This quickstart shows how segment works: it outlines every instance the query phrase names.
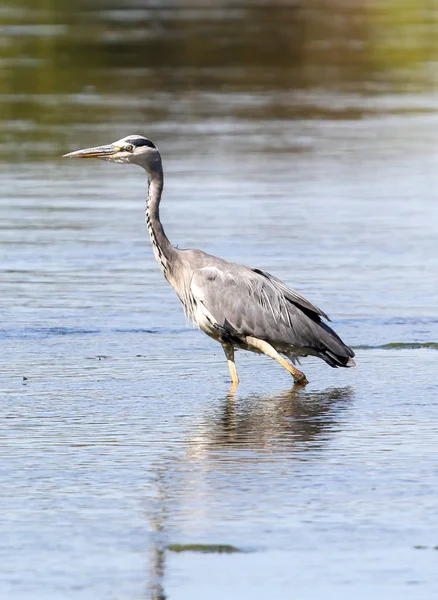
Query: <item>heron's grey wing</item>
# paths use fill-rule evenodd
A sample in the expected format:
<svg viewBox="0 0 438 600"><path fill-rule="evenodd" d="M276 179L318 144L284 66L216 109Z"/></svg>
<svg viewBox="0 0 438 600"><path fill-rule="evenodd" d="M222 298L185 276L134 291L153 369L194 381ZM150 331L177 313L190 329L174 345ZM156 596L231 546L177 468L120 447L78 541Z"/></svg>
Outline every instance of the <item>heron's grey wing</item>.
<svg viewBox="0 0 438 600"><path fill-rule="evenodd" d="M221 334L233 335L239 338L251 336L275 343L280 343L304 346L311 342L315 336L315 332L311 331L320 320L319 315L306 306L306 313L295 303L290 302L268 277L258 271L233 263L220 262L215 266L206 266L195 271L191 281L191 293L197 305L198 325L207 332L212 323ZM312 315L313 319L307 315Z"/></svg>
<svg viewBox="0 0 438 600"><path fill-rule="evenodd" d="M206 326L198 323L206 332L212 325L222 339L229 342L251 336L267 341L272 344L288 345L311 349L318 353L329 363L334 355L341 361L347 360L352 351L346 347L334 331L321 321L320 315L325 314L301 296L267 274L233 263L220 263L216 266L206 266L195 271L191 281L191 293ZM331 354L327 360L327 350Z"/></svg>
<svg viewBox="0 0 438 600"><path fill-rule="evenodd" d="M329 321L331 320L326 313L305 298L300 294L287 286L279 279L267 272L259 269L252 269L253 271L270 280L275 287L290 301L305 309L309 310L321 316Z"/></svg>

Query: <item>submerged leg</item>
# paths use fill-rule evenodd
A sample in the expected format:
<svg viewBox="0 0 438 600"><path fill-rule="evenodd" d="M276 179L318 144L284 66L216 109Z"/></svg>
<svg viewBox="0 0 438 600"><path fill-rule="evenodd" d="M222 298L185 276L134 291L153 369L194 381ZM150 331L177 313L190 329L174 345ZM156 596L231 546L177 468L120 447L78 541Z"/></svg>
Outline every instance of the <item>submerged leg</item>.
<svg viewBox="0 0 438 600"><path fill-rule="evenodd" d="M286 369L290 372L293 377L295 383L304 385L308 383L306 376L300 371L293 366L278 354L278 353L268 342L249 336L246 339L246 343L251 346L257 349L266 355L275 360Z"/></svg>
<svg viewBox="0 0 438 600"><path fill-rule="evenodd" d="M234 360L234 348L229 345L223 344L223 348L227 359L233 387L237 386L239 382L236 366Z"/></svg>

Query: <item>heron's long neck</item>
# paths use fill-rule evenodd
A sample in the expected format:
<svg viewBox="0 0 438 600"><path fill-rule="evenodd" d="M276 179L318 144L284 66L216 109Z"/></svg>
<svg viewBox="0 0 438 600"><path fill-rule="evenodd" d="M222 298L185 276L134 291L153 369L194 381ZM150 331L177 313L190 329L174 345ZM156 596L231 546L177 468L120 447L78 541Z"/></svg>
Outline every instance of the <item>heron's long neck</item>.
<svg viewBox="0 0 438 600"><path fill-rule="evenodd" d="M161 268L166 278L167 278L170 272L177 249L169 241L165 233L159 217L159 208L164 182L162 172L149 175L149 182L148 195L146 203L145 220L151 240L155 257Z"/></svg>

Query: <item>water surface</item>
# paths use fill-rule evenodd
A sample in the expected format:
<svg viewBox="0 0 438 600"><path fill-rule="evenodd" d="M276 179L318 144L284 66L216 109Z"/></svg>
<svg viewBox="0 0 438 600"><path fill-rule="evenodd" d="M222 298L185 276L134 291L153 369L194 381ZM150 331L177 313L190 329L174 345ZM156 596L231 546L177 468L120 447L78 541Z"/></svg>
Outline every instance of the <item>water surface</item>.
<svg viewBox="0 0 438 600"><path fill-rule="evenodd" d="M2 32L0 254L2 263L0 345L2 515L0 590L3 596L21 600L44 598L118 599L275 598L387 598L427 600L437 597L436 441L438 309L436 299L438 264L436 41L436 8L429 3L309 3L294 8L263 3L181 9L101 2L98 9L86 1L34 9L30 3L11 3L0 12ZM357 350L358 369L334 370L313 359L302 363L311 384L293 392L289 375L267 358L239 353L236 358L242 384L234 398L228 394L228 370L220 346L186 325L179 303L155 264L142 219L146 180L138 168L94 162L70 163L59 158L66 151L114 140L137 131L156 141L162 153L166 177L162 216L170 239L182 247L194 247L274 273L328 312L338 333ZM165 548L173 544L230 544L243 551L235 555L175 553Z"/></svg>

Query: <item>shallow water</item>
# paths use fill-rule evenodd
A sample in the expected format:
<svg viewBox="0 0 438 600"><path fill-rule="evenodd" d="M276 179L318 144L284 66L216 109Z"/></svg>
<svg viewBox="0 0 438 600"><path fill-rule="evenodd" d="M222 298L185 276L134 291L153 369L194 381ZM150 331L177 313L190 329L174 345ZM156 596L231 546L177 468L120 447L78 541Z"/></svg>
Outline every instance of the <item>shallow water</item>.
<svg viewBox="0 0 438 600"><path fill-rule="evenodd" d="M437 598L437 471L436 453L438 305L436 299L438 269L437 144L436 49L431 34L437 11L416 2L396 11L390 2L346 10L334 2L330 12L310 2L306 10L268 13L260 9L155 11L153 17L142 9L94 11L85 2L70 12L60 4L53 12L7 9L2 14L5 49L2 106L0 233L2 323L0 327L0 391L2 401L0 595L19 600L43 598L119 599L274 598ZM187 326L179 304L155 264L143 222L145 176L139 169L96 162L64 163L58 156L75 148L108 142L134 131L146 134L161 148L167 180L161 214L171 241L271 271L328 312L338 333L357 350L358 369L336 370L310 358L302 364L311 384L293 392L289 375L267 358L239 353L236 360L242 382L235 397L228 395L228 370L220 346ZM236 554L175 553L165 548L172 544L230 544L243 551ZM272 53L263 38L276 30Z"/></svg>

